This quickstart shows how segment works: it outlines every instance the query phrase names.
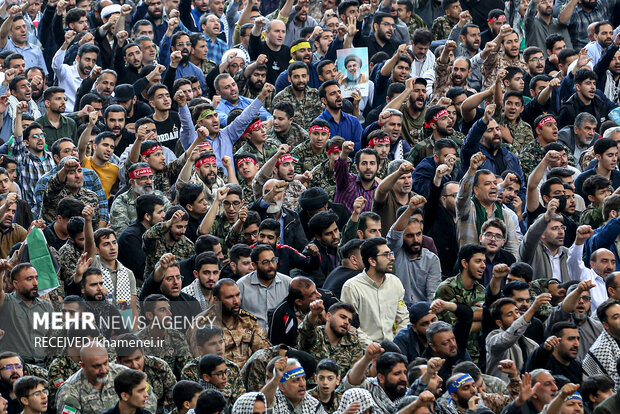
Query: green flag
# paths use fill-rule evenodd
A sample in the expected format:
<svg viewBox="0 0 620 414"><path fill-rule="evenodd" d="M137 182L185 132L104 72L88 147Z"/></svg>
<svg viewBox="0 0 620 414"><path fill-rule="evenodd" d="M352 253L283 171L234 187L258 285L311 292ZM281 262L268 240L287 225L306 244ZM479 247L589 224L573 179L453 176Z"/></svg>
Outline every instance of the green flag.
<svg viewBox="0 0 620 414"><path fill-rule="evenodd" d="M49 252L45 238L41 230L34 226L27 236L26 240L30 262L37 271L38 275L38 281L39 295L43 295L52 291L59 286L57 275Z"/></svg>

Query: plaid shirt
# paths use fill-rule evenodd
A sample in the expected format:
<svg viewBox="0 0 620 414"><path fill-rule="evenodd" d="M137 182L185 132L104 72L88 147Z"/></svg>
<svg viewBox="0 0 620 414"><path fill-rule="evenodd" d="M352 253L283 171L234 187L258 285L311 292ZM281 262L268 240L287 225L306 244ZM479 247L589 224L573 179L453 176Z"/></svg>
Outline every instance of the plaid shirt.
<svg viewBox="0 0 620 414"><path fill-rule="evenodd" d="M56 164L51 153L45 150L42 160L30 152L27 148L22 137L14 137L12 148L10 148L10 152L14 154L17 162L18 179L18 183L22 191L22 197L31 207L35 208L35 187L38 180L48 172L55 168Z"/></svg>
<svg viewBox="0 0 620 414"><path fill-rule="evenodd" d="M221 59L225 51L229 49L229 47L227 43L219 38L216 38L216 42L214 44L209 36L205 36L206 41L208 50L207 51L207 59L213 61L217 64L221 63Z"/></svg>
<svg viewBox="0 0 620 414"><path fill-rule="evenodd" d="M587 33L587 29L589 25L595 22L608 20L612 14L612 10L617 1L618 0L598 0L592 12L585 12L580 5L577 5L570 19L567 24L571 39L573 48L579 50L584 47L589 41ZM566 0L564 4L568 3Z"/></svg>
<svg viewBox="0 0 620 414"><path fill-rule="evenodd" d="M100 219L109 222L109 216L108 203L99 178L94 170L82 167L84 183L83 181L83 187L96 193L99 199L99 215ZM35 204L31 204L33 215L37 219L41 217L41 210L43 198L47 183L56 173L58 169L55 165L51 170L41 177L36 184L34 195Z"/></svg>
<svg viewBox="0 0 620 414"><path fill-rule="evenodd" d="M474 176L466 173L460 183L459 189L456 201L457 229L458 240L461 247L466 244L470 243L479 244L479 235L476 226L476 213L474 203L471 199L472 195ZM505 248L518 259L519 257L519 243L515 226L510 214L509 210L506 206L502 206L504 219L503 221L506 226L506 243Z"/></svg>
<svg viewBox="0 0 620 414"><path fill-rule="evenodd" d="M352 213L353 211L353 204L356 198L363 196L367 202L363 211L371 211L372 207L372 203L374 196L374 192L378 185L376 181L373 184L369 190L365 190L358 175L348 172L348 159L339 159L335 161L334 169L334 173L336 181L336 191L334 197L334 202L342 204Z"/></svg>

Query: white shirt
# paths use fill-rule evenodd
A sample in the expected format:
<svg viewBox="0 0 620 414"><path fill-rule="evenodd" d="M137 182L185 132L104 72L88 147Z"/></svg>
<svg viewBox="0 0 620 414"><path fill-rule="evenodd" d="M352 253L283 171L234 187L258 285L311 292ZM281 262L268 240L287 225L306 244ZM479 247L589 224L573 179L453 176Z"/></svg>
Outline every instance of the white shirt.
<svg viewBox="0 0 620 414"><path fill-rule="evenodd" d="M592 312L595 312L597 307L606 300L608 299L608 294L607 292L604 278L591 269L586 267L583 261L584 244L580 245L573 244L569 249L567 263L568 270L571 280L583 281L590 280L595 284L595 287L590 290L591 302L591 308Z"/></svg>
<svg viewBox="0 0 620 414"><path fill-rule="evenodd" d="M65 89L65 94L67 99L65 112L73 112L74 110L77 91L83 80L80 76L77 62L70 66L63 63L66 54L66 50L59 49L54 56L52 62L52 67L58 79L58 86Z"/></svg>
<svg viewBox="0 0 620 414"><path fill-rule="evenodd" d="M552 271L552 277L562 282L561 267L561 262L560 258L562 254L562 250L560 248L555 256L551 254L550 250L545 246L543 246L545 252L548 256L551 265Z"/></svg>
<svg viewBox="0 0 620 414"><path fill-rule="evenodd" d="M342 289L341 300L354 306L359 316L360 324L358 331L360 342L365 346L372 342L381 342L385 340L393 340L395 333L407 327L409 315L404 299L405 290L399 278L391 274L387 274L383 283L379 287L364 271L345 282Z"/></svg>

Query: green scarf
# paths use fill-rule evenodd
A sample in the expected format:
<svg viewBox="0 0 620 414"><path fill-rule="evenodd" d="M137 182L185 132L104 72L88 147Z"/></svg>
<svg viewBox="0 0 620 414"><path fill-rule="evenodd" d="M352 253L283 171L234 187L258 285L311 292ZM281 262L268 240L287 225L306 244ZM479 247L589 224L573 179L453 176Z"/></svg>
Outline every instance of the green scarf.
<svg viewBox="0 0 620 414"><path fill-rule="evenodd" d="M471 199L474 203L476 215L476 228L478 236L481 232L481 229L484 222L488 220L486 210L475 196L473 194ZM502 208L502 206L498 201L494 202L496 208L495 213L495 217L496 217L503 221L504 219Z"/></svg>

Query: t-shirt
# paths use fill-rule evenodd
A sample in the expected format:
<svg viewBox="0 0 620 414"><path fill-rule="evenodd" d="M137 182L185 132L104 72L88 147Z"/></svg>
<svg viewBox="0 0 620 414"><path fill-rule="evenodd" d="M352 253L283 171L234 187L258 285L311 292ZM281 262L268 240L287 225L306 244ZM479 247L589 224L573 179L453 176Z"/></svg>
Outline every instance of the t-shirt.
<svg viewBox="0 0 620 414"><path fill-rule="evenodd" d="M92 157L85 157L82 162L83 167L91 169L95 171L99 177L104 191L107 199L109 198L113 189L115 185L118 180L118 176L119 168L118 166L108 161L105 165L102 166L98 165L94 162Z"/></svg>
<svg viewBox="0 0 620 414"><path fill-rule="evenodd" d="M167 147L174 152L175 146L179 138L180 131L181 125L180 119L178 113L174 111L169 111L169 115L167 119L163 121L157 121L153 119L154 124L155 122L157 133L157 139L160 144Z"/></svg>

